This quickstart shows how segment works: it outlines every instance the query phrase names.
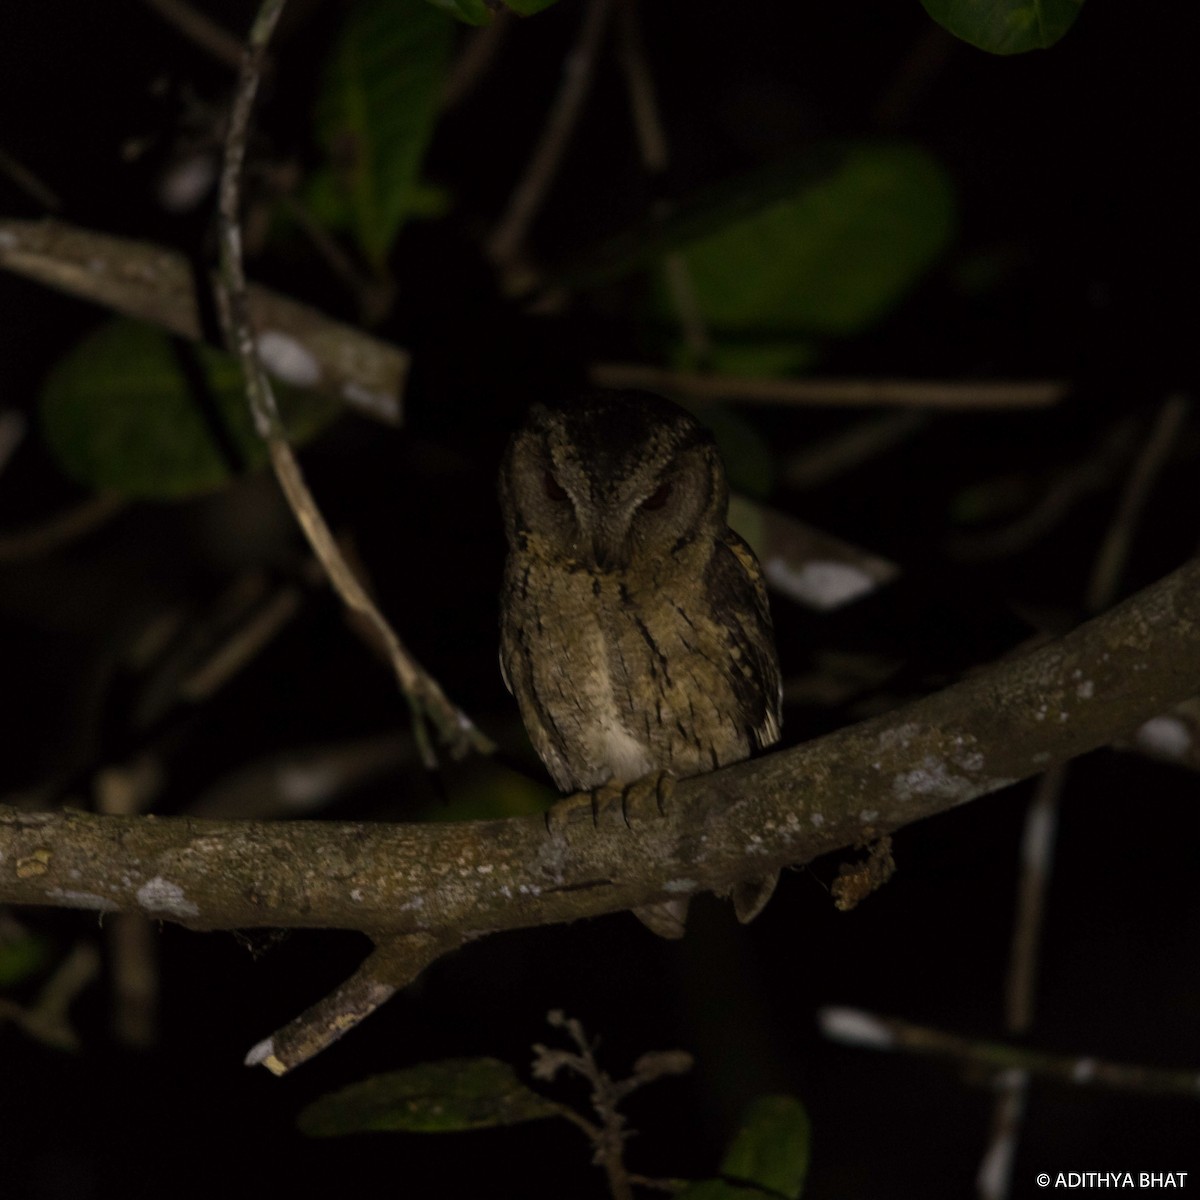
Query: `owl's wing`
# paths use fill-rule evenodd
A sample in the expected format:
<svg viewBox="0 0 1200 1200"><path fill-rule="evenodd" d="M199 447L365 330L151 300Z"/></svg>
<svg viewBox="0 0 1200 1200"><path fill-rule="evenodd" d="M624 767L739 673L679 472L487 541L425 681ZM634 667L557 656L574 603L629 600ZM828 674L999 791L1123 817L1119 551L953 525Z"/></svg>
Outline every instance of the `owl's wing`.
<svg viewBox="0 0 1200 1200"><path fill-rule="evenodd" d="M561 736L546 712L538 692L530 662L530 651L520 618L506 606L502 610L499 660L502 677L510 693L517 699L523 722L531 742L560 791L566 792L574 789L578 782L572 770Z"/></svg>
<svg viewBox="0 0 1200 1200"><path fill-rule="evenodd" d="M756 747L761 748L774 744L781 734L782 683L767 593L760 564L748 544L730 528L716 546L706 579L712 611L724 622L730 641L731 678L743 710L748 716L749 731Z"/></svg>

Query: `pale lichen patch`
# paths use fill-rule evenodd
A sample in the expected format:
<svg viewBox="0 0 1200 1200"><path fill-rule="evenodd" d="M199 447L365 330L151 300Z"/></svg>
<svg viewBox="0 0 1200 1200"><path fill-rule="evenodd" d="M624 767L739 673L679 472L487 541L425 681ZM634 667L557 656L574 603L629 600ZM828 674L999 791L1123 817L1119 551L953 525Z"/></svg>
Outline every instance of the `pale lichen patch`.
<svg viewBox="0 0 1200 1200"><path fill-rule="evenodd" d="M136 896L140 907L149 914L179 919L198 915L200 910L196 904L187 899L182 887L158 875L137 889Z"/></svg>

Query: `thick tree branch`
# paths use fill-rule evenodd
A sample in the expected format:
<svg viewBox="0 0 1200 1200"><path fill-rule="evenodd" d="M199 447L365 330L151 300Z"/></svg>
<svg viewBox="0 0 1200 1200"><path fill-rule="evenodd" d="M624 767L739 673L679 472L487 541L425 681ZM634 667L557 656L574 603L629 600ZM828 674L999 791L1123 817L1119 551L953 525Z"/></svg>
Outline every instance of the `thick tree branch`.
<svg viewBox="0 0 1200 1200"><path fill-rule="evenodd" d="M737 880L861 842L1006 786L1115 739L1200 689L1200 559L1195 559L1114 610L1022 658L1004 662L911 705L809 743L678 784L667 816L629 829L620 819L595 829L589 819L551 837L540 818L413 825L316 822L225 822L183 818L115 817L73 812L31 814L0 807L0 902L113 911L137 911L194 928L288 926L352 928L372 934L432 933L463 938L490 931L567 921L645 905L696 891L726 889Z"/></svg>
<svg viewBox="0 0 1200 1200"><path fill-rule="evenodd" d="M170 332L198 341L204 334L193 269L184 255L150 243L95 232L50 219L32 221L0 219L0 267L45 285L157 325ZM250 318L256 334L257 352L265 367L284 382L328 390L365 415L397 424L409 362L407 351L333 319L308 306L251 282L246 289Z"/></svg>

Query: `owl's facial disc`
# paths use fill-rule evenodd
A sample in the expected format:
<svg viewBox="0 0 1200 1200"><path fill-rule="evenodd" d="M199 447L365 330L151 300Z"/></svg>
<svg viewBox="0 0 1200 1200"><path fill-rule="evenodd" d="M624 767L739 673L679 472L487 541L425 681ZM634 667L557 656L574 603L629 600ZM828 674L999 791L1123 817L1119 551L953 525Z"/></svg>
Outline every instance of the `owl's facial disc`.
<svg viewBox="0 0 1200 1200"><path fill-rule="evenodd" d="M599 394L566 409L534 408L525 426L513 440L502 482L502 501L513 528L536 534L568 563L577 562L601 572L624 571L637 561L664 561L700 534L718 535L726 520L727 492L722 468L708 432L684 410L657 397L620 394Z"/></svg>

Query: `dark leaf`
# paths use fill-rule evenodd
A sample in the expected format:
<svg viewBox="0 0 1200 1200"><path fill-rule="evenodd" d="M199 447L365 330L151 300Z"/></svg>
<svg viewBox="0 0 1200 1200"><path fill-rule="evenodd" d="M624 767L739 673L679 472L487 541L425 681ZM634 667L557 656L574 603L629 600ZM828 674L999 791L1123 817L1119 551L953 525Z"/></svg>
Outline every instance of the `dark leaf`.
<svg viewBox="0 0 1200 1200"><path fill-rule="evenodd" d="M80 343L52 370L40 397L41 426L50 449L68 475L94 488L136 498L175 499L218 488L228 480L236 466L258 466L266 460L266 449L253 427L238 365L230 356L203 345L187 345L176 351L170 338L142 322L114 318ZM341 411L339 401L320 393L275 387L286 428L295 442L312 437ZM189 377L188 363L195 366L195 378Z"/></svg>
<svg viewBox="0 0 1200 1200"><path fill-rule="evenodd" d="M398 231L419 200L418 174L434 125L453 41L454 21L425 0L362 0L351 7L327 67L317 105L317 128L329 162L310 182L308 201L313 214L326 226L346 230L353 236L366 261L381 269ZM470 21L476 12L476 0L456 0L452 11Z"/></svg>
<svg viewBox="0 0 1200 1200"><path fill-rule="evenodd" d="M507 1064L491 1058L466 1058L442 1060L374 1077L325 1096L306 1108L299 1117L299 1129L311 1136L332 1136L368 1131L451 1132L502 1126L560 1115L558 1106L526 1087Z"/></svg>

